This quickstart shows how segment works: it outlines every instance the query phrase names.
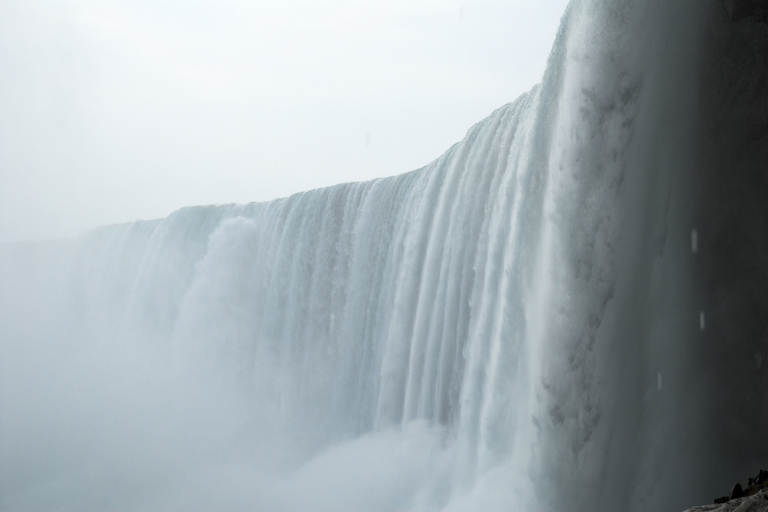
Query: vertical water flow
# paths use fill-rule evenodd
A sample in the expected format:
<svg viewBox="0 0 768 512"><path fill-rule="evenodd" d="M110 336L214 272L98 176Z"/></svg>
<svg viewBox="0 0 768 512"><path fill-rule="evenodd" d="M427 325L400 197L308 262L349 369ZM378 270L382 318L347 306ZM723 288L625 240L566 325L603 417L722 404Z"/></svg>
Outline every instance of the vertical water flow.
<svg viewBox="0 0 768 512"><path fill-rule="evenodd" d="M701 209L689 187L696 176L701 32L719 5L715 0L573 1L568 8L541 84L470 129L466 137L425 168L395 177L310 191L266 203L186 208L162 220L102 228L62 245L2 248L2 306L24 314L2 313L3 389L23 389L32 407L2 394L0 465L0 494L16 509L63 502L74 508L156 508L159 502L188 508L192 494L204 510L223 503L222 487L252 508L264 510L528 510L651 511L680 508L701 496L697 453L705 451L707 429L690 429L708 417L695 383L702 362L694 356L701 333L690 237ZM60 283L45 301L34 300L47 279ZM696 258L706 258L709 237L701 226ZM100 489L90 506L82 501L91 487ZM707 332L723 315L707 312ZM41 469L35 460L54 460L53 469ZM46 271L35 275L30 260Z"/></svg>
<svg viewBox="0 0 768 512"><path fill-rule="evenodd" d="M572 4L547 176L545 208L535 286L526 312L535 354L530 363L536 397L532 413L536 427L534 473L551 508L583 510L653 510L681 508L699 493L696 453L703 447L699 433L690 433L685 426L702 421L697 391L690 389L696 379L687 362L697 337L689 243L692 214L691 182L695 176L696 132L700 36L707 13L720 6L713 2L577 2Z"/></svg>

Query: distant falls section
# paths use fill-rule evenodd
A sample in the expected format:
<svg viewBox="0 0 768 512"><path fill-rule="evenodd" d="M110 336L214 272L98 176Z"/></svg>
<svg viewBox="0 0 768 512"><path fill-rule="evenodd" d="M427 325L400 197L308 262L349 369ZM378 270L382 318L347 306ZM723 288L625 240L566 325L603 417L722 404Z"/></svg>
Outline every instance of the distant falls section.
<svg viewBox="0 0 768 512"><path fill-rule="evenodd" d="M768 136L766 25L750 16L734 20L720 0L574 1L568 6L541 84L470 129L466 137L428 166L400 176L309 191L263 204L187 207L159 220L99 228L72 240L0 246L0 510L25 510L58 507L83 510L361 510L674 511L703 502L767 462L768 450L760 437L768 425L765 387L768 356Z"/></svg>
<svg viewBox="0 0 768 512"><path fill-rule="evenodd" d="M296 490L276 496L264 489L254 501L273 510L379 508L372 500L382 491L393 505L384 510L443 508L471 491L477 478L531 450L527 441L535 429L529 412L534 398L528 326L546 196L546 128L539 117L543 92L539 87L498 110L468 132L467 137L425 168L395 177L301 193L267 203L180 209L162 221L144 221L94 230L71 242L17 244L3 248L5 389L21 389L21 396L40 385L33 380L61 379L64 402L101 422L103 401L147 430L132 442L162 444L143 410L156 399L143 381L173 403L190 399L177 382L218 389L213 395L236 396L239 434L213 427L203 447L222 437L248 446L257 472L272 468L287 475L282 483ZM383 489L353 505L332 499L326 507L313 500L297 503L292 495L307 487L284 483L308 464L352 478L361 464L396 468L410 482L384 482L379 475L365 486ZM11 508L36 502L29 492L48 476L27 451L11 447L35 418L5 417L4 481ZM83 455L54 446L62 471L82 458L91 466L116 471L127 483L136 477L125 475L136 463L141 471L153 472L120 448L110 460L101 448L83 448ZM66 412L42 411L48 425L71 422L69 430L93 430L99 444L119 444L121 430L111 424L93 428ZM178 413L183 420L151 405L158 427L195 431L201 421L191 403ZM159 449L163 471L175 472L186 458ZM345 468L326 461L336 450L361 450ZM523 488L504 486L492 491L524 504ZM224 414L210 397L196 405L207 414ZM94 391L102 382L119 378L118 390ZM89 481L85 476L67 492L75 494ZM53 457L44 448L26 447L40 457ZM108 491L99 506L114 506ZM416 442L413 453L397 454ZM52 490L51 503L63 498ZM410 476L408 466L421 468Z"/></svg>

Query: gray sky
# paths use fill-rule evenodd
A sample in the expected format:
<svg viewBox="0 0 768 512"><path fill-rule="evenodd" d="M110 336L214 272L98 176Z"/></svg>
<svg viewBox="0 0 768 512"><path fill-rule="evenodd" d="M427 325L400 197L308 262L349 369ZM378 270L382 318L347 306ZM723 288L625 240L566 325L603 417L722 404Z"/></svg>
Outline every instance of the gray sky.
<svg viewBox="0 0 768 512"><path fill-rule="evenodd" d="M72 236L97 225L160 217L185 205L262 201L317 187L402 173L426 164L463 137L468 127L509 101L539 82L567 0L142 0L0 0L0 241Z"/></svg>

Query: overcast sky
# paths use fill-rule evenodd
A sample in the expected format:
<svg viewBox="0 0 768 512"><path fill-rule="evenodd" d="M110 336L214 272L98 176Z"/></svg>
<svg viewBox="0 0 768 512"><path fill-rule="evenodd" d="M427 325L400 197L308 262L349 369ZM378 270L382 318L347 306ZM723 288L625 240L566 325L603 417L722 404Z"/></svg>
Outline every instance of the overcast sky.
<svg viewBox="0 0 768 512"><path fill-rule="evenodd" d="M97 225L161 217L185 205L262 201L321 186L401 173L423 166L462 138L469 127L540 81L567 0L102 0L0 0L0 241L72 236Z"/></svg>

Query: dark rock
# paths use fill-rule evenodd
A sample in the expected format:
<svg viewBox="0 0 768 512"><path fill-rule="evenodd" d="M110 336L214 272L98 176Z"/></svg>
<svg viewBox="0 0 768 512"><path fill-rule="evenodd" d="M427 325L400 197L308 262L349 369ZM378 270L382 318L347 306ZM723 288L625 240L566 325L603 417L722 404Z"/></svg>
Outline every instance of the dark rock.
<svg viewBox="0 0 768 512"><path fill-rule="evenodd" d="M768 3L764 0L724 0L723 2L728 16L732 21L736 21L747 18L751 18L756 21L764 23L768 23Z"/></svg>
<svg viewBox="0 0 768 512"><path fill-rule="evenodd" d="M756 477L748 477L746 490L737 482L732 489L730 495L717 498L714 501L715 504L722 504L734 499L750 496L760 493L764 489L768 488L768 471L761 469ZM768 500L768 494L764 494L766 500Z"/></svg>
<svg viewBox="0 0 768 512"><path fill-rule="evenodd" d="M757 476L748 478L747 487L745 490L745 495L752 495L757 493L768 486L768 471L763 470L761 469Z"/></svg>
<svg viewBox="0 0 768 512"><path fill-rule="evenodd" d="M746 495L741 485L737 482L733 487L729 496L729 500L731 500L743 497Z"/></svg>

